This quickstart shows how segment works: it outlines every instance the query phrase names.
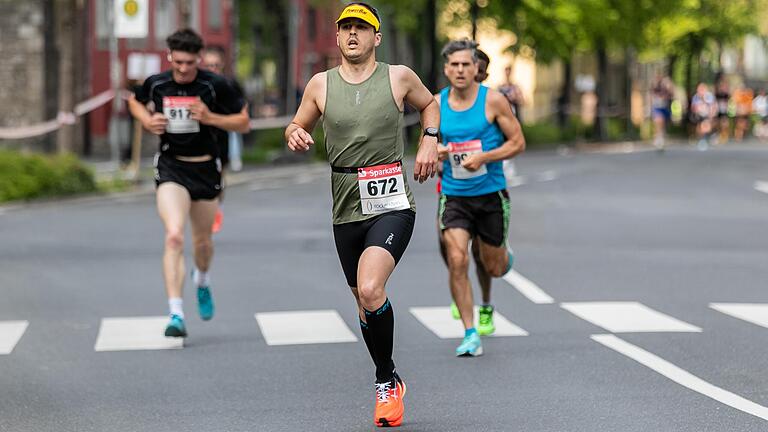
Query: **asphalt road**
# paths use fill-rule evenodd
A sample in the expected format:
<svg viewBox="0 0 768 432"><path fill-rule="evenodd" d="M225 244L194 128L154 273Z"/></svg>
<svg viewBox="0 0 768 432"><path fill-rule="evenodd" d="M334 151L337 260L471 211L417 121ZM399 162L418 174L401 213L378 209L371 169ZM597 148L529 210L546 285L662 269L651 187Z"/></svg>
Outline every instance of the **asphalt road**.
<svg viewBox="0 0 768 432"><path fill-rule="evenodd" d="M503 279L493 282L497 311L528 335L484 339L484 357L454 358L455 339L442 339L411 312L412 307L445 307L450 303L446 273L436 249L434 183L413 186L418 206L417 228L407 252L387 286L396 316L396 364L408 384L404 431L768 431L768 329L754 323L768 322L768 244L768 195L755 189L767 178L768 148L745 146L698 152L691 148L674 148L661 155L654 152L577 154L530 153L517 161L519 176L513 179L510 239L516 253L516 270L553 300L536 303ZM344 281L331 236L328 170L321 166L295 166L270 170L226 192L224 229L217 237L212 281L218 316L205 324L195 316L194 293L188 286L185 299L189 334L183 349L95 350L104 318L163 316L167 310L159 271L163 234L150 193L0 208L0 344L12 345L11 353L0 355L0 431L372 431L373 367L362 342L277 344L280 328L265 329L253 315L295 311L337 311L342 329L327 329L301 314L293 321L310 329L292 337L343 336L346 326L360 340L354 305ZM714 303L739 304L752 315L751 322L716 310ZM270 345L265 332L275 332Z"/></svg>

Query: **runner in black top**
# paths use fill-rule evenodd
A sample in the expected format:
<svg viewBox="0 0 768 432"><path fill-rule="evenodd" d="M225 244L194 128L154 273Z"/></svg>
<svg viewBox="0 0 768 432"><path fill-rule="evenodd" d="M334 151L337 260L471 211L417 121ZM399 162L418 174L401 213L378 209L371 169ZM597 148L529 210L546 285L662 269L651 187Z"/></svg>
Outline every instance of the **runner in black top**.
<svg viewBox="0 0 768 432"><path fill-rule="evenodd" d="M165 246L163 260L163 268L166 291L169 299L170 321L165 331L166 336L185 337L186 333L182 303L182 291L185 271L183 253L184 229L188 216L191 222L195 265L192 277L196 286L200 316L204 320L211 319L214 313L208 272L213 252L211 228L217 207L216 199L220 192L221 169L216 129L248 131L248 117L242 110L244 102L223 77L198 69L203 41L193 30L180 30L168 37L168 59L171 64L171 70L149 77L129 101L130 112L148 131L160 136L160 149L156 157L157 206L165 228Z"/></svg>

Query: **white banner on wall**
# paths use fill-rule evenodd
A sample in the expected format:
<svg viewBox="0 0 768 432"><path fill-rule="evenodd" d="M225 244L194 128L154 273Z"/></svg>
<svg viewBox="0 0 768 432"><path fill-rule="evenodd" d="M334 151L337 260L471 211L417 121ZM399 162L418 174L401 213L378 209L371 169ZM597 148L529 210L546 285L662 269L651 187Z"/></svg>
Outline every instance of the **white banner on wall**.
<svg viewBox="0 0 768 432"><path fill-rule="evenodd" d="M116 37L121 38L144 38L148 36L148 0L114 0L115 28Z"/></svg>

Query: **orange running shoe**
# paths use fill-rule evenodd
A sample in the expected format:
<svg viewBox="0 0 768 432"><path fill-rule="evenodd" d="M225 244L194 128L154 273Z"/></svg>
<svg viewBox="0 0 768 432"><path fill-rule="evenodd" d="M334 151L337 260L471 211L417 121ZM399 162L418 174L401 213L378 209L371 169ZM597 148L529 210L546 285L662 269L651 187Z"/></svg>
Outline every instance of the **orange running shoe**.
<svg viewBox="0 0 768 432"><path fill-rule="evenodd" d="M374 422L377 427L399 427L402 423L404 409L403 398L406 392L406 386L403 380L396 374L392 381L381 383L376 383L376 403L374 417Z"/></svg>
<svg viewBox="0 0 768 432"><path fill-rule="evenodd" d="M221 230L223 222L223 212L220 207L219 209L218 207L215 217L214 222L212 226L212 233L217 233Z"/></svg>

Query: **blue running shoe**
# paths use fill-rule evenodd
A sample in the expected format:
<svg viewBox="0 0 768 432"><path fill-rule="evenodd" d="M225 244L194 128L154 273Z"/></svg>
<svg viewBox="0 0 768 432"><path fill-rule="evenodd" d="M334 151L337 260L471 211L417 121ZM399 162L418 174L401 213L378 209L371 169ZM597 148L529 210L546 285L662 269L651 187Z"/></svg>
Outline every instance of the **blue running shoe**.
<svg viewBox="0 0 768 432"><path fill-rule="evenodd" d="M172 337L186 337L187 333L184 322L183 318L177 315L171 315L170 320L165 330L165 336Z"/></svg>
<svg viewBox="0 0 768 432"><path fill-rule="evenodd" d="M214 304L209 287L204 286L202 287L198 287L197 292L198 304L198 308L199 314L201 319L205 321L209 320L213 318L215 309Z"/></svg>
<svg viewBox="0 0 768 432"><path fill-rule="evenodd" d="M456 349L456 355L460 357L470 356L473 357L479 356L483 354L483 351L480 337L475 331L469 335L464 337L463 341Z"/></svg>
<svg viewBox="0 0 768 432"><path fill-rule="evenodd" d="M507 247L508 257L508 261L506 270L505 274L512 270L514 262L514 252L508 245Z"/></svg>

